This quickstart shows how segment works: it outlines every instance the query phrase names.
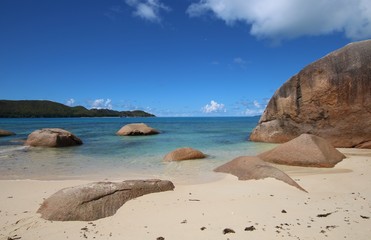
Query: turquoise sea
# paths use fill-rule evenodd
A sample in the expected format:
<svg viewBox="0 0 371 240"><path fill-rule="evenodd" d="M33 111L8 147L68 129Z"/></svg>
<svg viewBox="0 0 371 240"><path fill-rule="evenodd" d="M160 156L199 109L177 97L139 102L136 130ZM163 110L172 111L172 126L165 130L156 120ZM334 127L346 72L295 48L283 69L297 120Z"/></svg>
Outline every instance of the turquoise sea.
<svg viewBox="0 0 371 240"><path fill-rule="evenodd" d="M248 141L249 135L258 122L259 117L181 117L177 118L163 117L155 118L68 118L0 119L0 129L14 131L18 135L0 138L0 179L77 179L112 180L134 178L161 178L190 183L202 182L217 179L221 175L211 172L214 168L241 155L254 155L271 148L273 144L257 143ZM76 147L60 148L36 148L23 146L24 141L31 132L38 129L52 127L68 130L80 138L84 144ZM163 155L179 147L193 147L208 155L207 159L176 162L162 162ZM143 123L159 130L161 134L149 136L118 136L114 134L126 123Z"/></svg>

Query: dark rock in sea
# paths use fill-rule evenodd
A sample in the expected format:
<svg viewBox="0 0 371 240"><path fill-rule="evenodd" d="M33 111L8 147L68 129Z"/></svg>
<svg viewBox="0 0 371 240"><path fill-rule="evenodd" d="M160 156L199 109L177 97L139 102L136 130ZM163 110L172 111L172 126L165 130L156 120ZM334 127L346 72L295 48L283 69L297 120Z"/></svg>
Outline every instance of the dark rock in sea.
<svg viewBox="0 0 371 240"><path fill-rule="evenodd" d="M15 135L15 133L13 132L1 129L0 130L0 137L11 136L11 135Z"/></svg>
<svg viewBox="0 0 371 240"><path fill-rule="evenodd" d="M41 217L47 220L60 221L90 221L114 215L119 208L126 202L132 199L151 193L173 190L174 186L172 182L163 180L130 180L116 183L112 182L99 182L73 187L63 189L57 192L45 200L37 212L41 214Z"/></svg>
<svg viewBox="0 0 371 240"><path fill-rule="evenodd" d="M83 144L83 143L80 139L70 132L67 131L62 129L56 128L45 128L40 130L36 130L29 135L26 141L25 145L33 146L50 147L64 147L75 146Z"/></svg>
<svg viewBox="0 0 371 240"><path fill-rule="evenodd" d="M239 180L261 179L268 178L274 178L278 180L282 181L303 191L308 192L304 189L291 178L286 174L282 171L274 167L257 157L242 156L237 158L236 158L229 162L221 166L218 167L213 171L218 172L229 173L238 177Z"/></svg>
<svg viewBox="0 0 371 240"><path fill-rule="evenodd" d="M371 148L371 40L352 43L340 49L329 54L306 67L282 85L274 94L267 106L257 126L253 131L250 137L251 141L282 143L290 140L304 133L310 133L324 138L336 147L348 147Z"/></svg>
<svg viewBox="0 0 371 240"><path fill-rule="evenodd" d="M207 156L200 151L192 148L186 147L188 148L179 148L171 152L164 156L164 161L177 161L186 160L201 159L206 157Z"/></svg>
<svg viewBox="0 0 371 240"><path fill-rule="evenodd" d="M329 168L334 166L346 157L336 149L329 143L323 138L314 135L308 134L303 134L298 137L292 140L282 144L273 149L263 153L259 154L258 157L265 161L280 164L308 167L325 167Z"/></svg>
<svg viewBox="0 0 371 240"><path fill-rule="evenodd" d="M159 131L155 129L150 127L143 123L131 123L133 124L128 124L122 127L116 134L122 136L130 136L147 135L151 135L158 134L159 132Z"/></svg>

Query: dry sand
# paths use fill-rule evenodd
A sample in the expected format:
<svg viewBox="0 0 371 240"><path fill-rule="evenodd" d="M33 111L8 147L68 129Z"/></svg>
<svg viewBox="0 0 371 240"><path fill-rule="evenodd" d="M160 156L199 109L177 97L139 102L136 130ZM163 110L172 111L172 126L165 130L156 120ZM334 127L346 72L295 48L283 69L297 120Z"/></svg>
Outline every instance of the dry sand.
<svg viewBox="0 0 371 240"><path fill-rule="evenodd" d="M174 191L147 195L130 201L123 205L114 216L90 222L54 222L43 220L36 212L43 200L61 188L87 183L87 181L68 180L64 181L4 180L0 182L0 239L108 239L112 240L161 239L172 240L191 239L230 240L239 239L371 239L371 150L349 149L339 149L349 157L338 164L330 171L318 171L306 168L305 173L290 175L310 193L302 192L296 188L274 179L239 181L233 176L227 175L220 181L195 185L180 185L175 182L176 187ZM224 233L232 230L235 233Z"/></svg>

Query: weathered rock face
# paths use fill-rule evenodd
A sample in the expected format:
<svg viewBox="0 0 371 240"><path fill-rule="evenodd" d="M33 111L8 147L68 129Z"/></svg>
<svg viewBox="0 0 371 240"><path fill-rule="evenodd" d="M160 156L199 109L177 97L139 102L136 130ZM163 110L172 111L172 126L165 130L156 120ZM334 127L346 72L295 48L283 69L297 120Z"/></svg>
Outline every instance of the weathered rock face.
<svg viewBox="0 0 371 240"><path fill-rule="evenodd" d="M185 148L179 148L171 152L164 156L164 161L179 161L184 160L201 159L206 157L207 156L200 151L192 148L187 147Z"/></svg>
<svg viewBox="0 0 371 240"><path fill-rule="evenodd" d="M126 136L148 135L158 134L160 132L155 129L150 127L143 123L135 123L131 124L128 124L124 126L116 133L117 135Z"/></svg>
<svg viewBox="0 0 371 240"><path fill-rule="evenodd" d="M131 199L147 194L157 192L173 190L174 186L171 181L157 180L130 180L116 183L110 182L99 182L63 189L57 192L45 200L38 210L37 212L41 214L41 217L47 220L60 221L90 221L114 215L119 208L126 202Z"/></svg>
<svg viewBox="0 0 371 240"><path fill-rule="evenodd" d="M236 158L229 162L221 166L218 167L213 171L218 172L229 173L238 177L239 180L262 179L271 177L284 182L301 190L307 192L305 190L286 174L280 170L274 167L257 157L243 156Z"/></svg>
<svg viewBox="0 0 371 240"><path fill-rule="evenodd" d="M274 163L294 166L315 167L333 167L339 162L346 157L336 149L329 143L325 139L309 134L303 134L298 137L285 143L284 143L269 151L259 154L258 157L265 161Z"/></svg>
<svg viewBox="0 0 371 240"><path fill-rule="evenodd" d="M15 133L13 132L1 129L0 130L0 137L11 136L11 135L15 135Z"/></svg>
<svg viewBox="0 0 371 240"><path fill-rule="evenodd" d="M339 50L333 52L306 67L277 90L269 102L257 126L253 131L250 137L251 141L256 141L282 143L290 140L304 133L310 133L324 138L336 147L371 147L371 40L367 40L350 44Z"/></svg>
<svg viewBox="0 0 371 240"><path fill-rule="evenodd" d="M46 129L36 130L29 135L25 144L30 146L53 147L64 147L80 145L83 143L79 138L72 134L72 133L62 129L56 128L44 128Z"/></svg>

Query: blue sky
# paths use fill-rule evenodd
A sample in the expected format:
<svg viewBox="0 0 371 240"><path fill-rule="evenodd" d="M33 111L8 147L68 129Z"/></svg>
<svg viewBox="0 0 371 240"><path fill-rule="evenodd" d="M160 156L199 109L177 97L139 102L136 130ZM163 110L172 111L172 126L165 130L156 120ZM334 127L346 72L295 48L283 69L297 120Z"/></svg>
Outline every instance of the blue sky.
<svg viewBox="0 0 371 240"><path fill-rule="evenodd" d="M261 114L266 104L277 88L308 64L351 42L371 38L371 1L367 0L158 0L36 0L29 1L2 0L0 4L0 99L19 100L23 99L50 100L73 106L81 105L90 108L111 108L117 110L128 110L141 109L162 116L248 116Z"/></svg>

